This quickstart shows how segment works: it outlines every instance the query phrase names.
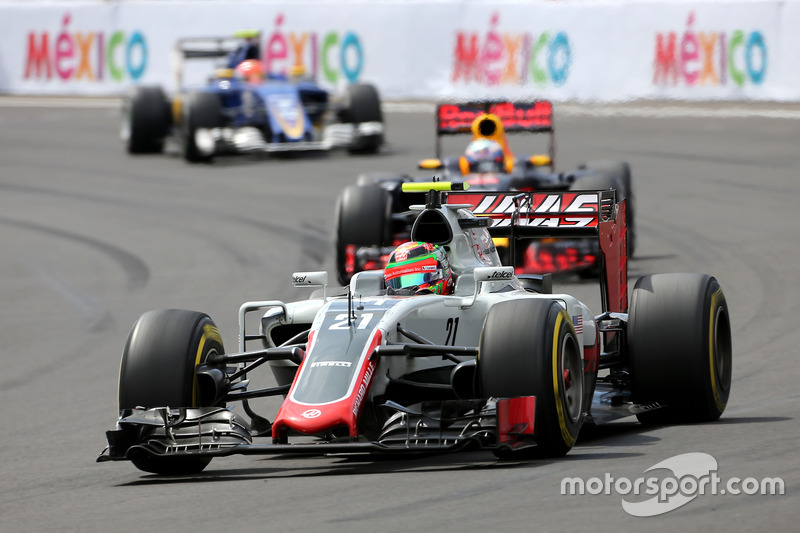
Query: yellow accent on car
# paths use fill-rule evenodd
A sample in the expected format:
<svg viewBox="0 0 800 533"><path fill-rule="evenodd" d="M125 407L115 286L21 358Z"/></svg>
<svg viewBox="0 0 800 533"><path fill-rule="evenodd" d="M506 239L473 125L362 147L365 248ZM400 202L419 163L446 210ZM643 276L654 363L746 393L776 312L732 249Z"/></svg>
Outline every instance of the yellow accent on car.
<svg viewBox="0 0 800 533"><path fill-rule="evenodd" d="M199 343L194 366L195 370L199 366L204 349L205 344L207 337L217 341L222 346L222 340L218 329L210 324L206 324L203 328L203 334ZM197 406L197 381L194 377L192 388L192 406Z"/></svg>
<svg viewBox="0 0 800 533"><path fill-rule="evenodd" d="M542 154L538 154L530 156L529 161L533 166L548 166L552 164L552 160L551 160L550 156Z"/></svg>
<svg viewBox="0 0 800 533"><path fill-rule="evenodd" d="M234 70L229 68L220 68L215 70L215 77L218 79L232 79L234 76Z"/></svg>
<svg viewBox="0 0 800 533"><path fill-rule="evenodd" d="M440 160L435 158L429 159L424 159L419 162L418 167L420 169L431 170L435 170L443 168L443 164Z"/></svg>
<svg viewBox="0 0 800 533"><path fill-rule="evenodd" d="M559 383L561 378L561 368L558 361L558 352L560 344L559 339L559 334L562 322L570 323L565 310L561 310L557 317L553 335L552 367L553 369L553 388L555 396L555 403L557 411L559 425L564 443L568 446L574 445L574 439L566 426L564 408L562 404L559 387Z"/></svg>
<svg viewBox="0 0 800 533"><path fill-rule="evenodd" d="M493 238L492 240L495 246L504 248L509 247L510 242L508 238Z"/></svg>
<svg viewBox="0 0 800 533"><path fill-rule="evenodd" d="M469 190L469 183L463 182L406 182L402 184L402 192L427 192L431 190L442 191L454 191Z"/></svg>
<svg viewBox="0 0 800 533"><path fill-rule="evenodd" d="M176 95L172 101L171 110L174 124L180 124L181 120L182 110L182 98L180 95Z"/></svg>
<svg viewBox="0 0 800 533"><path fill-rule="evenodd" d="M243 30L238 30L233 33L235 38L244 38L242 39L251 38L256 38L260 36L261 32L255 29L241 29Z"/></svg>

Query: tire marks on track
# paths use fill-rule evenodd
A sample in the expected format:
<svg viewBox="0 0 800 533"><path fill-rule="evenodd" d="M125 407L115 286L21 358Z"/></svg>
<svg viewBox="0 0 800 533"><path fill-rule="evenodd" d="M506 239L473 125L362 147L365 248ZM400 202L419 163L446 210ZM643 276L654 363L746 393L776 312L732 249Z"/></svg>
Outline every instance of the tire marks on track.
<svg viewBox="0 0 800 533"><path fill-rule="evenodd" d="M0 224L21 229L35 232L74 242L91 248L108 257L122 269L127 280L126 286L131 291L145 286L150 276L150 271L145 262L135 255L113 244L90 237L45 225L32 222L12 219L0 216Z"/></svg>

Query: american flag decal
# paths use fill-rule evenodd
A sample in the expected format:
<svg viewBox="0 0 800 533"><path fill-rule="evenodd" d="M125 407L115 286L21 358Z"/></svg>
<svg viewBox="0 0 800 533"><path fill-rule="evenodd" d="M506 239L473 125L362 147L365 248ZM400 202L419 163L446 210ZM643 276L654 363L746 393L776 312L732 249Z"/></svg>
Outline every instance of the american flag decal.
<svg viewBox="0 0 800 533"><path fill-rule="evenodd" d="M583 319L582 315L571 316L575 330L577 334L582 334L583 330Z"/></svg>

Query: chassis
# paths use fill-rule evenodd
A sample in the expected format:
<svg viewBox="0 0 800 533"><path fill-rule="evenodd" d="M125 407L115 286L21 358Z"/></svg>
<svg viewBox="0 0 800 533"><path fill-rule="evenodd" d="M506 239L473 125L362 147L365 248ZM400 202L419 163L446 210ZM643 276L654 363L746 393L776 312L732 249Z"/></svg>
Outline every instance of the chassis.
<svg viewBox="0 0 800 533"><path fill-rule="evenodd" d="M406 184L406 190L426 191L426 205L414 206L418 214L410 237L444 246L457 280L454 295L387 295L381 270L356 273L347 287L337 290L327 287L327 272L300 272L293 275L294 286L321 287L307 301L248 301L239 308L239 345L236 353L225 353L220 334L206 313L172 309L147 312L136 322L124 347L119 375L118 420L98 461L128 460L143 471L166 474L199 473L212 458L235 454L426 453L478 448L490 450L500 457L558 457L570 452L582 426L634 415L643 423L716 420L724 410L730 390L732 353L727 303L715 278L699 274L659 274L638 279L628 308L625 201L617 202L613 191L531 193L497 192L491 217L476 217L472 211L487 195L458 191L463 184L438 183ZM601 312L596 315L572 295L553 293L550 276L516 275L512 266L502 266L491 236L509 238L512 242L545 235L595 238L601 251ZM249 400L272 396L285 397L272 420L256 413ZM266 367L271 368L275 386L251 390L248 376ZM246 332L247 316L254 311L261 314L259 332ZM248 343L261 343L260 349L247 349Z"/></svg>
<svg viewBox="0 0 800 533"><path fill-rule="evenodd" d="M333 95L306 76L270 75L261 83L251 83L235 76L235 68L243 59L259 59L260 33L242 32L235 38L189 38L178 41L174 55L180 60L176 70L178 92L170 98L160 86L135 86L124 99L120 135L128 152L133 154L162 152L167 141L173 142L188 162L208 162L218 155L324 151L342 147L352 153L373 153L379 150L383 142L383 120L378 90L370 84L357 84L346 87L341 95ZM218 68L204 86L187 86L183 80L184 62L188 59L218 59L227 57L227 68Z"/></svg>

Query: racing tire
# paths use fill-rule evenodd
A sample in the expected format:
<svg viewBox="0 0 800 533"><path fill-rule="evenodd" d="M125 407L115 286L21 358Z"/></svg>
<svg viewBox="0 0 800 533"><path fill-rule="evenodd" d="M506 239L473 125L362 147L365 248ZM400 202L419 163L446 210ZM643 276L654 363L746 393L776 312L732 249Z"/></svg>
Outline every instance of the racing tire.
<svg viewBox="0 0 800 533"><path fill-rule="evenodd" d="M635 197L632 182L632 175L629 164L626 162L609 160L599 160L586 162L580 167L593 170L599 173L614 176L621 182L622 188L620 199L627 198L626 207L627 239L627 247L628 257L633 257L635 252L636 240L635 211Z"/></svg>
<svg viewBox="0 0 800 533"><path fill-rule="evenodd" d="M731 330L726 299L716 279L706 274L679 273L644 276L637 281L632 293L627 334L633 403L643 405L661 404L665 407L637 414L639 421L645 424L707 422L717 420L725 409L729 396L731 384L732 356Z"/></svg>
<svg viewBox="0 0 800 533"><path fill-rule="evenodd" d="M195 369L211 355L224 353L223 343L215 324L207 314L177 309L147 311L134 325L125 344L120 365L118 392L118 404L120 412L138 407L150 408L163 407L199 407ZM130 460L139 470L159 474L188 474L200 472L209 464L211 458L155 456L141 452L131 454Z"/></svg>
<svg viewBox="0 0 800 533"><path fill-rule="evenodd" d="M214 152L208 153L200 149L197 145L195 135L198 129L205 129L218 128L222 126L222 108L219 96L213 93L201 92L193 92L188 95L183 104L183 114L181 128L183 155L186 161L192 163L209 162L213 160Z"/></svg>
<svg viewBox="0 0 800 533"><path fill-rule="evenodd" d="M388 234L392 210L392 200L389 191L381 187L373 185L358 185L346 187L338 199L335 212L336 256L337 279L345 286L349 283L351 276L347 271L347 245L364 246L385 246L391 241Z"/></svg>
<svg viewBox="0 0 800 533"><path fill-rule="evenodd" d="M123 114L120 135L129 154L138 154L159 153L163 151L165 139L169 132L172 122L169 102L162 88L155 86L134 87L126 98L123 107Z"/></svg>
<svg viewBox="0 0 800 533"><path fill-rule="evenodd" d="M479 343L478 368L479 390L483 398L503 398L523 396L535 396L534 436L536 447L513 452L500 449L495 454L502 459L519 457L561 457L573 447L583 422L584 375L579 342L570 318L562 306L554 300L532 298L499 303L493 306L487 315Z"/></svg>
<svg viewBox="0 0 800 533"><path fill-rule="evenodd" d="M377 122L383 124L383 118L380 98L377 90L372 84L355 84L347 87L346 92L346 103L341 116L343 122L356 125L368 122ZM384 138L382 130L381 133L366 135L358 135L347 149L350 154L370 154L377 153L383 143Z"/></svg>

